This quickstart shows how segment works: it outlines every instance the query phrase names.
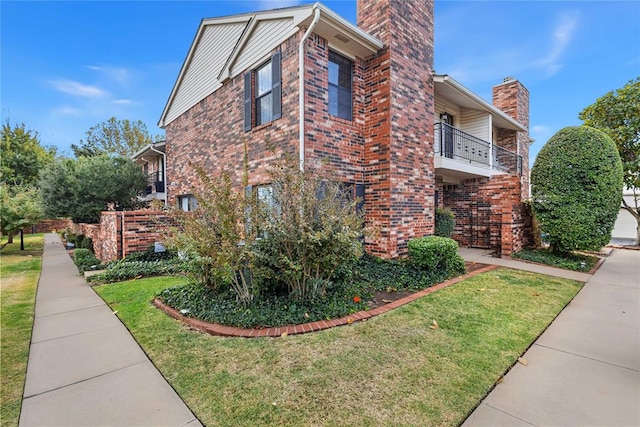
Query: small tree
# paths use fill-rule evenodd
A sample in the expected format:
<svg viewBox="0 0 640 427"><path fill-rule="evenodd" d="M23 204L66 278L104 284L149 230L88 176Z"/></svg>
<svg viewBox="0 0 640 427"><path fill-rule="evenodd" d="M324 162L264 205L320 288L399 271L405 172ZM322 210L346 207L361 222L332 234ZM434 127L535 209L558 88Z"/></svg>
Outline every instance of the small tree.
<svg viewBox="0 0 640 427"><path fill-rule="evenodd" d="M41 207L38 190L33 187L15 187L10 189L8 186L3 184L0 188L0 225L3 234L8 234L8 243L13 243L13 235L20 231L21 243L21 250L24 250L24 245L22 232L25 228L35 224L43 218L43 213Z"/></svg>
<svg viewBox="0 0 640 427"><path fill-rule="evenodd" d="M531 172L533 209L542 231L547 233L551 251L564 252L576 250L598 250L609 242L614 223L620 206L622 182L622 165L615 145L607 135L600 131L586 126L564 128L554 135L545 145L539 153Z"/></svg>
<svg viewBox="0 0 640 427"><path fill-rule="evenodd" d="M261 211L266 214L261 224L262 239L259 245L258 255L261 265L271 269L277 277L288 285L290 295L297 299L306 299L321 294L331 279L338 266L351 261L362 253L361 239L363 231L363 217L356 212L357 200L349 195L349 189L342 188L339 184L312 172L301 172L294 161L282 161L272 169L272 200L266 200L261 202Z"/></svg>
<svg viewBox="0 0 640 427"><path fill-rule="evenodd" d="M72 144L71 147L76 157L90 157L105 154L116 155L125 157L129 157L147 145L151 144L153 140L150 135L145 124L141 121L131 121L127 119L122 120L112 117L106 121L98 124L92 127L87 131L85 140L81 140L79 145Z"/></svg>
<svg viewBox="0 0 640 427"><path fill-rule="evenodd" d="M195 167L200 182L194 193L198 203L197 208L189 212L184 212L175 206L169 215L177 225L168 227L163 240L168 247L175 248L191 257L192 265L192 277L196 281L214 289L226 284L230 285L236 294L238 301L245 305L253 299L255 292L253 284L253 248L256 236L255 227L245 227L245 214L251 212L251 199L246 199L238 192L233 189L230 177L226 172L216 178L209 178L201 168Z"/></svg>
<svg viewBox="0 0 640 427"><path fill-rule="evenodd" d="M42 172L40 186L45 213L51 217L68 217L77 222L87 222L92 223L99 222L101 211L109 209L123 210L136 208L140 203L137 196L143 191L147 184L147 179L141 168L129 159L120 157L109 157L104 155L95 157L81 157L77 159L64 159L51 165Z"/></svg>
<svg viewBox="0 0 640 427"><path fill-rule="evenodd" d="M608 93L597 99L594 104L587 107L580 113L579 118L584 121L585 125L599 129L609 135L616 145L622 161L624 185L633 192L634 205L630 206L623 197L621 206L626 210L637 220L637 231L636 245L640 245L640 77L630 81L622 88Z"/></svg>
<svg viewBox="0 0 640 427"><path fill-rule="evenodd" d="M41 145L38 133L30 130L26 129L24 124L18 125L12 127L8 120L2 126L0 138L0 174L2 182L11 186L32 186L37 184L39 171L49 164L54 160L56 153L56 149L51 147L44 147Z"/></svg>

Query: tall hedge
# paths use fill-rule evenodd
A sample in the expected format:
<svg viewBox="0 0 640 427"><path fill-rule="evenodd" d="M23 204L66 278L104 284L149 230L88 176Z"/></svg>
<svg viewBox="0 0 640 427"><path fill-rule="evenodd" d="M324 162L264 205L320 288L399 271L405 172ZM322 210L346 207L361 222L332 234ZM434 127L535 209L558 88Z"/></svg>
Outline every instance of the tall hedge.
<svg viewBox="0 0 640 427"><path fill-rule="evenodd" d="M590 127L582 126L564 128L555 134L540 151L531 172L533 208L542 232L546 234L552 251L565 252L576 250L598 250L609 242L614 224L620 207L622 194L622 164L615 144L605 133Z"/></svg>

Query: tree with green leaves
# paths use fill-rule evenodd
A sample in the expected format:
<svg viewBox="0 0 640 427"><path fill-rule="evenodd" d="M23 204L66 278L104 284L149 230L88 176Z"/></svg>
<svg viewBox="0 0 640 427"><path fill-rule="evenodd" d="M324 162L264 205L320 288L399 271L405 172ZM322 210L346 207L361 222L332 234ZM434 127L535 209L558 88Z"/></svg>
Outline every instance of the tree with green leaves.
<svg viewBox="0 0 640 427"><path fill-rule="evenodd" d="M34 187L10 187L3 183L0 187L0 227L3 234L8 234L8 243L12 243L14 235L19 232L21 236L21 250L24 249L22 234L23 229L32 225L43 219L43 214L38 190Z"/></svg>
<svg viewBox="0 0 640 427"><path fill-rule="evenodd" d="M532 196L533 210L542 232L547 234L551 252L568 252L578 250L598 250L610 241L611 233L618 213L622 195L622 164L615 144L606 134L596 129L585 126L563 128L553 136L540 151L531 172Z"/></svg>
<svg viewBox="0 0 640 427"><path fill-rule="evenodd" d="M12 186L31 186L38 183L38 175L41 169L53 161L56 155L56 149L53 147L42 147L38 133L27 129L24 124L12 126L8 120L2 126L0 138L0 174L2 183Z"/></svg>
<svg viewBox="0 0 640 427"><path fill-rule="evenodd" d="M122 157L112 157L105 155L90 157L80 157L76 159L63 159L52 164L42 172L40 186L45 214L51 217L69 217L75 222L83 222L96 223L100 221L100 211L111 209L120 210L137 208L140 204L138 197L147 186L147 179L141 168L130 159Z"/></svg>
<svg viewBox="0 0 640 427"><path fill-rule="evenodd" d="M621 206L630 213L637 221L637 237L636 244L640 246L640 76L634 80L629 81L624 87L608 93L597 99L595 103L587 107L580 113L579 118L584 121L585 125L596 128L604 132L613 140L616 145L622 161L624 185L633 192L634 206L630 206L623 197Z"/></svg>
<svg viewBox="0 0 640 427"><path fill-rule="evenodd" d="M103 154L116 155L125 157L129 157L144 147L152 143L153 139L149 134L147 127L142 121L131 121L127 119L122 120L112 117L111 118L90 128L86 133L85 139L80 141L80 145L72 144L71 147L76 157L91 157ZM156 136L156 142L160 137Z"/></svg>

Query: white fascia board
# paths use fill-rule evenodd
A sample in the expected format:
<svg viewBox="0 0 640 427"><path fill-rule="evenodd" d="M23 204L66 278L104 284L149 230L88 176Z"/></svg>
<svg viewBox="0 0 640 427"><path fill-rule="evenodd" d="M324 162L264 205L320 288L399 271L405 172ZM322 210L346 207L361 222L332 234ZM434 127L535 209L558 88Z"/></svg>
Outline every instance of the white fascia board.
<svg viewBox="0 0 640 427"><path fill-rule="evenodd" d="M518 131L527 132L527 128L515 120L499 109L471 91L448 75L434 75L434 82L448 85L451 88L483 107L487 111L493 115L497 116L513 125Z"/></svg>
<svg viewBox="0 0 640 427"><path fill-rule="evenodd" d="M346 20L319 2L315 4L321 11L321 21L329 25L342 32L346 33L356 42L369 50L371 54L376 53L385 46L382 42Z"/></svg>

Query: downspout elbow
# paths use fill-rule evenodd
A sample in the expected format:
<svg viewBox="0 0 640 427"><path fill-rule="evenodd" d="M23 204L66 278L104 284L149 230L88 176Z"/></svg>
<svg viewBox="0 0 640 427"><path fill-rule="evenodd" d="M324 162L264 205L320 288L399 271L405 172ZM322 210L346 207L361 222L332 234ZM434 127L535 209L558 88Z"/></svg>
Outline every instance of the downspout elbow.
<svg viewBox="0 0 640 427"><path fill-rule="evenodd" d="M304 171L305 155L305 129L304 112L305 108L304 77L304 48L305 42L319 21L320 15L320 10L317 4L313 6L314 16L313 20L307 29L300 42L298 55L299 61L299 165L300 171Z"/></svg>

